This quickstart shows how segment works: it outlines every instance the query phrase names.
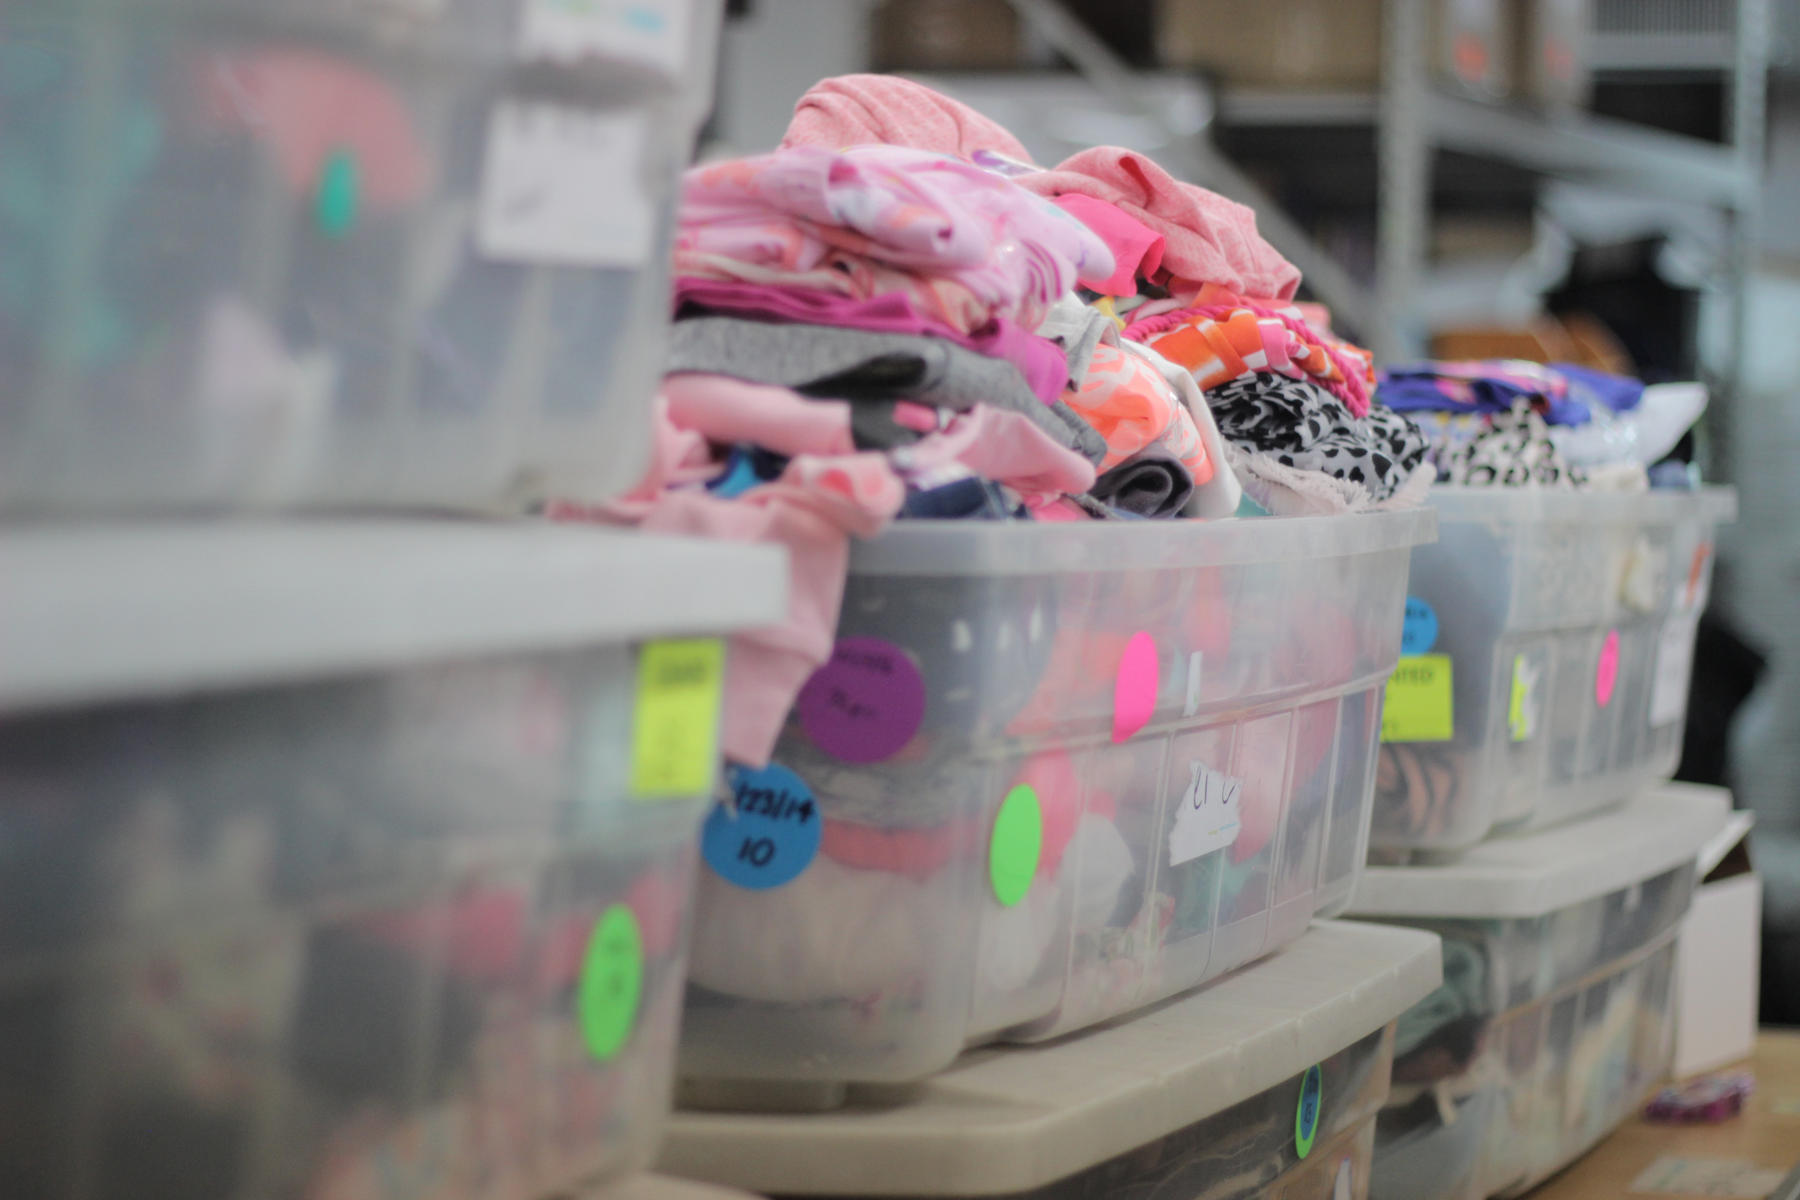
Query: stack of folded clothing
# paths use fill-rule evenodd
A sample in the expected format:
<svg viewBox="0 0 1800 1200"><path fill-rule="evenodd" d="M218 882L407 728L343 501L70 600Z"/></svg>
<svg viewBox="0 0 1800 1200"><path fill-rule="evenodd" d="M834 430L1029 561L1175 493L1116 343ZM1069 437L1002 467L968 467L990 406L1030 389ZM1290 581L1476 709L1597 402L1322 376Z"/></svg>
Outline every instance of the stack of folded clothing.
<svg viewBox="0 0 1800 1200"><path fill-rule="evenodd" d="M783 542L791 552L792 592L787 625L736 640L729 670L724 751L740 763L763 764L800 685L828 655L842 602L850 536L872 537L894 518L1072 521L1340 512L1417 503L1433 473L1420 469L1426 442L1406 419L1371 404L1371 361L1292 302L1300 273L1258 235L1251 210L1169 176L1138 153L1100 147L1041 171L1005 129L918 83L873 75L825 80L803 98L779 150L693 168L684 181L674 264L674 334L656 417L657 460L636 491L596 512L556 506L560 516L636 523L657 531Z"/></svg>
<svg viewBox="0 0 1800 1200"><path fill-rule="evenodd" d="M1440 482L1473 486L1587 488L1607 490L1640 490L1649 485L1691 487L1694 481L1686 468L1650 473L1668 455L1705 409L1706 390L1690 383L1647 385L1638 380L1571 364L1542 365L1516 360L1430 362L1383 371L1377 393L1382 402L1416 421L1429 439Z"/></svg>
<svg viewBox="0 0 1800 1200"><path fill-rule="evenodd" d="M1404 417L1371 402L1374 376L1368 353L1333 336L1322 310L1293 302L1301 274L1257 234L1253 211L1190 183L1179 182L1142 154L1113 147L1099 147L1076 154L1052 170L1020 174L1020 182L1089 224L1114 250L1116 269L1110 276L1081 279L1094 306L1117 317L1125 344L1142 346L1179 369L1181 386L1197 389L1227 448L1226 458L1245 491L1262 509L1282 514L1347 511L1417 505L1432 476L1422 466L1426 441Z"/></svg>

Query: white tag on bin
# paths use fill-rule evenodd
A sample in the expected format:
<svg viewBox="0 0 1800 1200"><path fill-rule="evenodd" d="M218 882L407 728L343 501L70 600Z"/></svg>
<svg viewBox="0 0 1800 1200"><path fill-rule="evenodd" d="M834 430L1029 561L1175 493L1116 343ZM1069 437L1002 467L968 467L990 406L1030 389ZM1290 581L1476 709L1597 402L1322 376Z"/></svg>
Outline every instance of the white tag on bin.
<svg viewBox="0 0 1800 1200"><path fill-rule="evenodd" d="M1169 864L1175 866L1234 845L1241 829L1241 781L1216 771L1200 761L1190 762L1190 781L1180 801L1169 835Z"/></svg>
<svg viewBox="0 0 1800 1200"><path fill-rule="evenodd" d="M490 118L477 225L477 245L484 255L497 259L547 264L637 268L647 261L655 231L655 211L641 184L641 166L647 135L647 115L641 110L597 111L543 103L508 102L498 105Z"/></svg>
<svg viewBox="0 0 1800 1200"><path fill-rule="evenodd" d="M1691 680L1698 615L1670 616L1659 637L1648 722L1653 729L1678 721L1685 712Z"/></svg>
<svg viewBox="0 0 1800 1200"><path fill-rule="evenodd" d="M586 58L640 61L677 80L684 74L692 16L690 0L526 0L522 5L517 50L520 60L545 60L566 65Z"/></svg>

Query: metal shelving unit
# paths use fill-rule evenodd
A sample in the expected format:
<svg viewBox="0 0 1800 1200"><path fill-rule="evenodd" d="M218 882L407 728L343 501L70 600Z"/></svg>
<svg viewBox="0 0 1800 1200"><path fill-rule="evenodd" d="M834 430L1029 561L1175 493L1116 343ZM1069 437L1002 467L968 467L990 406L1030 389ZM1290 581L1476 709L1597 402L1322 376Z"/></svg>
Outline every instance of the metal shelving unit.
<svg viewBox="0 0 1800 1200"><path fill-rule="evenodd" d="M1342 325L1366 339L1382 358L1416 357L1424 349L1424 324L1417 299L1426 266L1433 177L1439 151L1454 151L1541 175L1720 208L1733 220L1731 278L1736 343L1743 339L1743 290L1748 276L1762 156L1768 0L1710 0L1734 7L1729 29L1735 56L1729 80L1729 139L1723 145L1585 113L1546 113L1458 96L1429 78L1427 0L1384 0L1383 81L1378 92L1291 92L1273 89L1220 88L1214 99L1214 127L1373 127L1379 162L1377 216L1378 285L1373 294L1312 240L1252 179L1218 150L1209 136L1165 127L1167 149L1158 154L1170 169L1256 207L1264 235L1302 269L1310 290L1335 310ZM1138 76L1054 0L1012 0L1024 21L1110 100L1159 123L1166 120Z"/></svg>
<svg viewBox="0 0 1800 1200"><path fill-rule="evenodd" d="M1763 146L1768 0L1735 0L1734 61L1729 80L1727 142L1718 144L1585 114L1540 114L1449 95L1428 79L1427 62L1427 0L1384 0L1383 85L1376 115L1380 169L1378 235L1381 303L1390 316L1388 344L1376 347L1394 358L1418 353L1425 339L1415 298L1425 266L1432 172L1437 150L1450 150L1490 158L1547 176L1720 207L1732 222L1733 362L1741 359L1746 284L1751 260Z"/></svg>
<svg viewBox="0 0 1800 1200"><path fill-rule="evenodd" d="M1427 265L1433 185L1443 151L1541 177L1615 188L1636 197L1653 195L1724 211L1733 230L1727 276L1734 298L1734 342L1743 344L1743 294L1749 274L1762 159L1769 0L1654 0L1656 19L1642 29L1598 25L1592 42L1601 57L1629 52L1637 63L1653 63L1703 33L1713 61L1721 37L1730 41L1728 140L1720 144L1585 113L1548 113L1460 96L1432 80L1427 66L1428 0L1384 0L1384 75L1378 90L1312 92L1226 87L1213 90L1210 119L1188 124L1170 117L1167 80L1132 69L1057 0L1010 0L1034 40L1068 60L1088 86L1090 101L1131 117L1153 131L1149 152L1174 174L1201 183L1255 208L1262 234L1303 271L1308 292L1332 308L1338 327L1390 360L1415 356L1425 348L1425 326L1418 296ZM1376 287L1317 244L1264 188L1215 144L1217 131L1266 127L1370 131L1377 147ZM1061 71L983 72L983 87L1039 98ZM867 69L855 58L814 64L821 73ZM1645 3L1653 0L1601 0L1602 13Z"/></svg>

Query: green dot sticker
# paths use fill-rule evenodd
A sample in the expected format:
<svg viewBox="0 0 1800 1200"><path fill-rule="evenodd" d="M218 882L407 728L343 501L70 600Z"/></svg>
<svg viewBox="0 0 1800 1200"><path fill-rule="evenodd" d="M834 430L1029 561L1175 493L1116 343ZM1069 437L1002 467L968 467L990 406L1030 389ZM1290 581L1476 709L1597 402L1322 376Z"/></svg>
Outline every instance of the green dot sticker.
<svg viewBox="0 0 1800 1200"><path fill-rule="evenodd" d="M1295 1125L1295 1149L1298 1158L1303 1160L1310 1154L1319 1128L1322 1103L1322 1070L1317 1064L1308 1069L1303 1078Z"/></svg>
<svg viewBox="0 0 1800 1200"><path fill-rule="evenodd" d="M360 176L356 158L347 151L340 150L331 154L323 164L315 197L314 216L318 230L327 237L340 238L349 234L355 226L360 199Z"/></svg>
<svg viewBox="0 0 1800 1200"><path fill-rule="evenodd" d="M576 993L577 1019L588 1050L600 1061L608 1061L623 1047L633 1028L641 996L644 968L642 939L638 921L632 910L623 903L609 906L596 922L586 949Z"/></svg>
<svg viewBox="0 0 1800 1200"><path fill-rule="evenodd" d="M1019 784L1007 794L996 817L990 841L989 861L990 879L996 898L1003 907L1012 907L1026 897L1036 873L1042 844L1043 822L1038 796L1031 785Z"/></svg>

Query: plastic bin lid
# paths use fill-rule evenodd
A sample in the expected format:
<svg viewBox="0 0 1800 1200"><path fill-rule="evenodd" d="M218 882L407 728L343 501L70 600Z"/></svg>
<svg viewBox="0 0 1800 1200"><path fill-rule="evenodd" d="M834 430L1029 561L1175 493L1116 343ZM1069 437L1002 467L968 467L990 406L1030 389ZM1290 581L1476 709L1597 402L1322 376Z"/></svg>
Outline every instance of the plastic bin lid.
<svg viewBox="0 0 1800 1200"><path fill-rule="evenodd" d="M990 1047L966 1053L955 1065L891 1102L847 1109L803 1114L676 1112L667 1128L659 1168L774 1194L945 1196L1004 1195L1043 1186L1179 1131L1288 1080L1384 1026L1434 989L1442 979L1438 937L1415 929L1320 921L1290 948L1195 993L1115 1024L1042 1045Z"/></svg>
<svg viewBox="0 0 1800 1200"><path fill-rule="evenodd" d="M1264 517L1215 520L1084 523L1028 523L919 520L900 522L873 540L853 544L852 570L877 575L1025 574L1182 568L1343 557L1426 544L1437 539L1437 516L1430 508L1310 517Z"/></svg>
<svg viewBox="0 0 1800 1200"><path fill-rule="evenodd" d="M22 527L0 532L0 710L118 700L197 689L266 684L459 657L564 649L647 637L720 633L779 621L787 592L784 555L769 547L651 536L588 526L436 520L370 520Z"/></svg>
<svg viewBox="0 0 1800 1200"><path fill-rule="evenodd" d="M1544 522L1621 523L1657 522L1666 523L1698 517L1716 524L1731 523L1737 516L1737 490L1728 486L1707 486L1693 492L1662 489L1634 492L1615 492L1541 488L1505 488L1434 485L1429 494L1429 502L1444 523L1483 522L1534 523Z"/></svg>
<svg viewBox="0 0 1800 1200"><path fill-rule="evenodd" d="M753 1193L652 1173L643 1173L617 1182L570 1194L570 1200L753 1200Z"/></svg>
<svg viewBox="0 0 1800 1200"><path fill-rule="evenodd" d="M1514 836L1501 836L1479 844L1448 864L1365 868L1349 908L1357 916L1494 919L1535 917L1638 884L1694 858L1728 821L1731 795L1723 789L1671 782L1617 808L1574 823Z"/></svg>

